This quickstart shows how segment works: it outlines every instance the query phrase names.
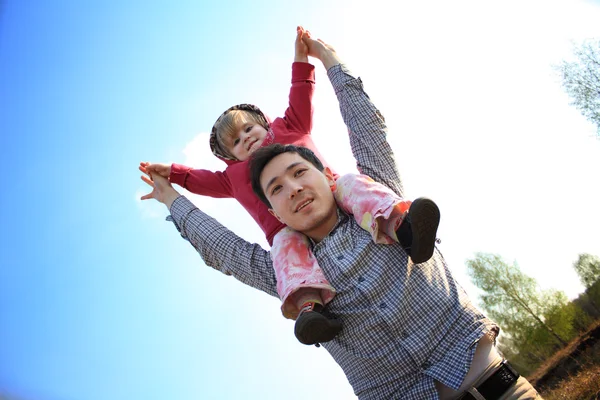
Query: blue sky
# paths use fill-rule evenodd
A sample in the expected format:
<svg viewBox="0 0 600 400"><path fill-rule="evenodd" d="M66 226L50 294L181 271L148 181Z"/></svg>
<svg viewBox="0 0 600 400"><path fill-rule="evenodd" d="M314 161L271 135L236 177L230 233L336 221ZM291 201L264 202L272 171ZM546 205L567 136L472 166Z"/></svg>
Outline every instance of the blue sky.
<svg viewBox="0 0 600 400"><path fill-rule="evenodd" d="M146 191L136 168L139 161L178 162L208 169L223 169L207 150L207 132L222 111L234 103L253 102L275 117L285 110L296 25L301 24L333 45L350 66L362 76L367 90L388 120L390 136L409 195L434 197L442 209L441 247L458 279L475 298L476 293L465 274L464 261L478 251L496 252L516 261L545 288L554 287L574 296L582 289L570 266L580 252L598 254L600 143L592 137L595 129L567 103L550 66L569 54L569 41L600 36L598 3L582 1L508 1L496 6L474 1L417 5L407 2L309 1L300 3L271 1L257 2L149 2L3 1L0 6L0 155L8 174L0 193L0 393L31 399L65 400L128 399L299 399L352 398L352 391L341 371L324 350L300 345L293 336L293 323L280 317L278 301L205 267L195 252L164 219L168 211L160 204L137 200ZM321 65L317 65L314 136L323 153L341 172L352 171L353 162L333 93ZM259 230L235 202L194 197L194 202L245 238L267 246Z"/></svg>

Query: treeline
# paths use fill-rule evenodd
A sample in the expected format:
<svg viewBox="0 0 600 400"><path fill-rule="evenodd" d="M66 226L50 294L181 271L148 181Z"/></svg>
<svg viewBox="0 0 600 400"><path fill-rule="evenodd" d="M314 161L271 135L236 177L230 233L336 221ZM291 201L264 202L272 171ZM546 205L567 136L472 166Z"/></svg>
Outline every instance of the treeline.
<svg viewBox="0 0 600 400"><path fill-rule="evenodd" d="M576 299L570 302L564 292L556 290L540 290L536 280L522 272L516 262L509 264L497 254L477 253L473 259L467 261L468 272L474 284L482 290L480 297L482 306L490 317L500 325L501 333L498 343L501 351L514 364L521 374L528 375L550 356L565 346L574 338L586 330L596 320L600 319L600 258L589 254L581 254L573 266L587 290Z"/></svg>
<svg viewBox="0 0 600 400"><path fill-rule="evenodd" d="M559 74L563 88L571 100L571 104L577 108L589 121L596 125L597 129L598 138L600 138L600 39L589 39L573 46L573 60L569 61L565 60L559 65L555 66Z"/></svg>

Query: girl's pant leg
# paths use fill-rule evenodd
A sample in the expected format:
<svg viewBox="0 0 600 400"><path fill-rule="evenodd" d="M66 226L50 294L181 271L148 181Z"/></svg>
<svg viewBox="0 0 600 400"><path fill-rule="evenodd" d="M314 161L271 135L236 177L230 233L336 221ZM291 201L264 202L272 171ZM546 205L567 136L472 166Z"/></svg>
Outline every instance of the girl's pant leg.
<svg viewBox="0 0 600 400"><path fill-rule="evenodd" d="M316 303L324 305L324 302L321 295L321 289L310 287L303 287L288 295L287 301L297 310L301 310L304 305L308 303Z"/></svg>
<svg viewBox="0 0 600 400"><path fill-rule="evenodd" d="M318 301L324 305L333 299L336 290L330 285L310 249L308 239L305 235L286 227L275 235L271 251L271 255L277 280L277 290L282 302L281 311L286 318L295 319L299 312L299 299L314 297L314 293L309 291L316 290L321 299L307 299Z"/></svg>
<svg viewBox="0 0 600 400"><path fill-rule="evenodd" d="M347 174L337 179L334 195L338 205L346 212L352 214L361 227L371 233L373 240L377 243L389 244L398 240L395 233L409 209L411 202L404 200L387 187L374 181L366 175Z"/></svg>

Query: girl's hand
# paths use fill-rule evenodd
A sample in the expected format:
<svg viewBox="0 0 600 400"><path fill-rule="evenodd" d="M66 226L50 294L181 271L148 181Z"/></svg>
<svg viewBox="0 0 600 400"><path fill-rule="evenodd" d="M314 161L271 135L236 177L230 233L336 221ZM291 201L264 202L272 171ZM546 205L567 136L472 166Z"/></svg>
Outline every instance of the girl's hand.
<svg viewBox="0 0 600 400"><path fill-rule="evenodd" d="M306 35L306 32L302 26L297 26L297 34L295 42L295 57L294 62L308 62L308 55L309 49L307 45L303 39L303 36Z"/></svg>
<svg viewBox="0 0 600 400"><path fill-rule="evenodd" d="M171 171L171 164L162 164L156 163L152 164L148 162L140 162L139 170L149 176L154 175L158 175L168 179L170 175Z"/></svg>

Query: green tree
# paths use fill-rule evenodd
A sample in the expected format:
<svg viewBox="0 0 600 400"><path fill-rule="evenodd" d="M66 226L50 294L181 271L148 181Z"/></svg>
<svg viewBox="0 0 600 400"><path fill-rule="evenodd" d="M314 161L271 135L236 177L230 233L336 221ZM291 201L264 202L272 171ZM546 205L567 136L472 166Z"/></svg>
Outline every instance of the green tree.
<svg viewBox="0 0 600 400"><path fill-rule="evenodd" d="M528 276L522 272L516 263L509 265L498 255L483 253L477 253L475 258L467 261L468 272L476 286L480 288L483 292L480 297L490 317L495 320L518 341L525 338L537 325L553 337L564 347L568 342L545 321L544 312L548 310L547 300L553 300L552 309L556 306L556 301L563 301L555 296L545 295L538 290L537 283L535 279Z"/></svg>
<svg viewBox="0 0 600 400"><path fill-rule="evenodd" d="M600 40L594 39L589 39L574 47L575 61L563 61L557 68L562 79L562 85L565 91L570 97L573 105L589 120L596 125L600 137Z"/></svg>
<svg viewBox="0 0 600 400"><path fill-rule="evenodd" d="M545 322L554 329L555 332L564 338L573 338L580 332L586 330L592 322L592 318L588 315L575 303L569 300L564 292L555 290L548 290L543 293L542 299L544 306L543 314Z"/></svg>
<svg viewBox="0 0 600 400"><path fill-rule="evenodd" d="M600 307L600 280L597 280L593 285L586 290L586 294L587 294L589 299L595 306Z"/></svg>
<svg viewBox="0 0 600 400"><path fill-rule="evenodd" d="M600 279L600 257L585 253L584 254L580 254L578 260L572 265L579 276L579 277L583 285L588 289L597 281Z"/></svg>

